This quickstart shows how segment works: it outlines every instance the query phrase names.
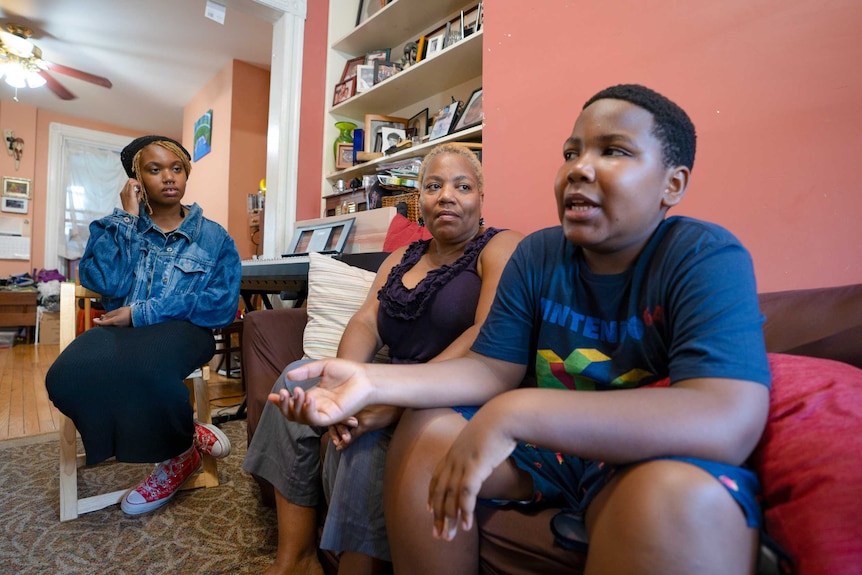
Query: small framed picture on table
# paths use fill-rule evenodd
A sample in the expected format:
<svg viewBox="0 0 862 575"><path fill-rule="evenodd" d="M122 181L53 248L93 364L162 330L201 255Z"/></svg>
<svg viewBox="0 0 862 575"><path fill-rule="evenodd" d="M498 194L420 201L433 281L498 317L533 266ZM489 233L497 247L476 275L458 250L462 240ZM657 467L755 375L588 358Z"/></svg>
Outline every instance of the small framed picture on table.
<svg viewBox="0 0 862 575"><path fill-rule="evenodd" d="M347 80L336 85L333 101L333 107L345 101L356 94L356 85L357 79L355 75Z"/></svg>

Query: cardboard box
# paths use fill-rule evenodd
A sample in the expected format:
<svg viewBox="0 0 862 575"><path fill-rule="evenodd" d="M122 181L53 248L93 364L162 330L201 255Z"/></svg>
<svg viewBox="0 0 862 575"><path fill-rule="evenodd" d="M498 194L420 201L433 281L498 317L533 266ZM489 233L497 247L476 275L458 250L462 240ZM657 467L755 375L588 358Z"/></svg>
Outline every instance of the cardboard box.
<svg viewBox="0 0 862 575"><path fill-rule="evenodd" d="M59 312L42 312L39 328L39 343L44 344L58 344L59 342L60 321L59 316L60 316Z"/></svg>

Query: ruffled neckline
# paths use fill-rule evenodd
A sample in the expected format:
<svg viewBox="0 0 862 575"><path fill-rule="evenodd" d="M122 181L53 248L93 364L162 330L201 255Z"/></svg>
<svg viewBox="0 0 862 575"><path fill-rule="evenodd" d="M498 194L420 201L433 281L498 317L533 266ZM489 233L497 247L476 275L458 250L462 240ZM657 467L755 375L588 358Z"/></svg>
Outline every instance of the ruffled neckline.
<svg viewBox="0 0 862 575"><path fill-rule="evenodd" d="M423 315L434 295L453 278L474 262L490 239L502 230L489 227L482 235L470 241L465 248L464 253L455 261L430 271L413 289L404 287L402 279L405 273L414 267L429 248L431 240L419 240L409 245L401 261L392 268L385 283L378 293L378 299L382 308L387 315L395 319L414 320Z"/></svg>

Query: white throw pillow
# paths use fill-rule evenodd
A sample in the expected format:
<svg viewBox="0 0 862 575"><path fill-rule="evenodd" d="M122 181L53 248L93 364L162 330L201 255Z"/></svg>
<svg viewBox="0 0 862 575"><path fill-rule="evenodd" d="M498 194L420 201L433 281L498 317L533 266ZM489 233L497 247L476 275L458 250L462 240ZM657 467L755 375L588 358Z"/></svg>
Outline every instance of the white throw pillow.
<svg viewBox="0 0 862 575"><path fill-rule="evenodd" d="M348 322L365 301L376 274L344 263L327 256L311 252L309 261L307 309L308 317L303 339L305 358L317 359L335 357L342 334ZM386 361L386 355L378 353L375 361Z"/></svg>

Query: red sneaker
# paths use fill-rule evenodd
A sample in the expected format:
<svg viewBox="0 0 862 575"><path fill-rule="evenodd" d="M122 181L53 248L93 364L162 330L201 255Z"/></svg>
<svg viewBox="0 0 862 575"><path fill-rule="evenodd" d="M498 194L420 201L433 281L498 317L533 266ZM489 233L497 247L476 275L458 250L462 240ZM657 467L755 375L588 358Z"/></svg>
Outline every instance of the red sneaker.
<svg viewBox="0 0 862 575"><path fill-rule="evenodd" d="M201 454L207 454L220 459L228 456L231 450L231 445L229 439L219 428L214 425L195 422L194 446Z"/></svg>
<svg viewBox="0 0 862 575"><path fill-rule="evenodd" d="M148 477L125 495L121 503L121 510L129 515L136 515L146 513L162 506L168 502L183 484L201 465L201 456L194 447L190 447L188 451L174 458L159 463Z"/></svg>

